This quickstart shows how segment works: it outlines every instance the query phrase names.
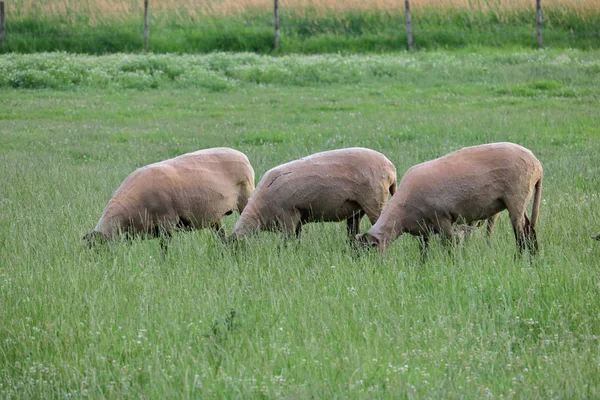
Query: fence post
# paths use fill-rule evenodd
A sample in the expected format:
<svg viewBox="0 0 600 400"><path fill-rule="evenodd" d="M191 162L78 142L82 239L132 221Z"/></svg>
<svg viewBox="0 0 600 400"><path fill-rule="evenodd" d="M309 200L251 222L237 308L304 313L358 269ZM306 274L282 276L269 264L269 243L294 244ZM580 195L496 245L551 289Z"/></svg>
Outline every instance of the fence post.
<svg viewBox="0 0 600 400"><path fill-rule="evenodd" d="M274 0L274 48L276 51L279 47L279 13L278 0Z"/></svg>
<svg viewBox="0 0 600 400"><path fill-rule="evenodd" d="M406 23L407 41L408 50L412 50L413 46L412 28L410 10L409 0L405 0L405 19Z"/></svg>
<svg viewBox="0 0 600 400"><path fill-rule="evenodd" d="M537 41L538 47L542 47L542 17L541 4L541 0L536 0L536 11L537 31Z"/></svg>
<svg viewBox="0 0 600 400"><path fill-rule="evenodd" d="M5 14L5 6L4 1L0 1L0 31L1 43L3 47L6 45L6 35Z"/></svg>
<svg viewBox="0 0 600 400"><path fill-rule="evenodd" d="M148 16L148 0L144 0L144 47L145 51L148 51L149 45L149 37Z"/></svg>

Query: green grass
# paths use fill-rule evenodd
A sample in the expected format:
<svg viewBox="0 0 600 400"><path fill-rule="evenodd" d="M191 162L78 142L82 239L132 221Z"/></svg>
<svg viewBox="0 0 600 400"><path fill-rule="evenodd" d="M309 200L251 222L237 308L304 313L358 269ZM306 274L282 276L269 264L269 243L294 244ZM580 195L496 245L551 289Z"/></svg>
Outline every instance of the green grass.
<svg viewBox="0 0 600 400"><path fill-rule="evenodd" d="M119 55L96 57L56 54L0 57L0 261L0 398L260 398L511 398L596 398L600 396L600 356L598 352L600 293L600 245L588 237L600 231L600 54L596 51L522 51L517 53L491 50L482 53L438 52L376 56L272 57L252 55L163 56ZM200 148L228 145L247 153L259 178L272 166L321 150L362 145L385 153L397 166L399 177L411 166L464 146L495 141L515 141L531 149L544 164L545 176L538 235L542 251L535 259L514 257L516 248L507 216L502 214L489 246L481 229L449 256L435 240L426 266L420 264L416 239L404 235L383 255L366 253L357 258L346 243L344 224L308 224L301 239L282 247L279 236L267 232L252 239L237 253L223 248L211 231L176 234L164 259L157 240L117 244L101 251L88 251L80 237L92 229L115 189L134 168ZM13 84L21 72L36 76L30 85ZM238 215L232 215L224 221L229 234ZM155 82L125 85L127 79Z"/></svg>
<svg viewBox="0 0 600 400"><path fill-rule="evenodd" d="M308 9L303 12L287 11L283 6L280 19L281 45L278 54L301 53L353 53L398 51L406 48L406 35L403 10L392 12L379 10L320 13ZM121 15L100 17L94 24L90 23L91 16L83 15L48 16L26 13L13 17L7 16L7 41L5 47L0 47L0 53L16 52L23 53L50 51L65 51L77 53L100 54L119 52L143 52L143 24L141 9L139 15ZM225 17L209 16L191 17L165 12L150 14L150 51L157 53L203 53L221 51L273 53L273 26L272 13L253 12ZM492 11L486 12L464 9L444 9L426 8L413 13L414 44L416 49L434 49L480 47L480 46L537 48L534 11ZM585 13L558 7L544 9L544 44L551 48L566 48L597 49L600 42L600 15L592 11Z"/></svg>

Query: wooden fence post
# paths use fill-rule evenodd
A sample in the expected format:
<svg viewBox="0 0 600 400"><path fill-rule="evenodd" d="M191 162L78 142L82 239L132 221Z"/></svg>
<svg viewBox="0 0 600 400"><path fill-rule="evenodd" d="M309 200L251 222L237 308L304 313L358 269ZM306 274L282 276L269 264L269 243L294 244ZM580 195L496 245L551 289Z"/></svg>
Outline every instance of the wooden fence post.
<svg viewBox="0 0 600 400"><path fill-rule="evenodd" d="M0 1L0 31L1 43L3 47L5 46L6 42L6 35L5 14L5 6L4 1Z"/></svg>
<svg viewBox="0 0 600 400"><path fill-rule="evenodd" d="M542 39L542 17L541 4L541 0L536 0L536 10L537 32L537 41L538 47L542 47L543 44Z"/></svg>
<svg viewBox="0 0 600 400"><path fill-rule="evenodd" d="M405 0L405 18L406 24L407 40L407 44L408 50L412 50L413 46L412 28L410 10L409 0Z"/></svg>
<svg viewBox="0 0 600 400"><path fill-rule="evenodd" d="M144 0L144 47L145 51L148 51L149 45L149 37L148 16L148 0Z"/></svg>
<svg viewBox="0 0 600 400"><path fill-rule="evenodd" d="M279 13L278 0L274 0L274 48L276 51L279 47Z"/></svg>

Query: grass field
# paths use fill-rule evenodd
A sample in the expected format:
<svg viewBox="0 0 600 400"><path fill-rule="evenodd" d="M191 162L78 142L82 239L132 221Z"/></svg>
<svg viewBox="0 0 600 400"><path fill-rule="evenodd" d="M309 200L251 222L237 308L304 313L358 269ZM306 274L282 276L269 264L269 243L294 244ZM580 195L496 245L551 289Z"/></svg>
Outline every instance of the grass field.
<svg viewBox="0 0 600 400"><path fill-rule="evenodd" d="M216 54L201 56L115 55L98 57L63 54L7 55L0 58L0 398L416 398L598 398L600 394L600 244L589 238L600 230L600 53L596 51L487 51L480 53L434 52L368 56L264 56L245 54ZM478 231L449 256L435 240L427 264L421 265L415 238L401 236L384 255L367 252L358 256L346 245L344 224L308 224L301 239L283 247L277 234L261 233L237 253L223 247L210 231L176 234L165 258L157 240L118 244L103 250L88 251L80 238L94 227L107 201L124 178L137 167L200 148L228 145L247 153L259 179L270 167L317 151L360 145L384 152L396 166L400 177L410 166L464 146L497 141L515 141L531 149L544 164L545 176L538 232L542 252L535 258L515 258L516 248L506 213L501 216L490 244ZM237 214L226 218L226 231L231 232Z"/></svg>
<svg viewBox="0 0 600 400"><path fill-rule="evenodd" d="M404 16L404 0L297 0L280 2L281 44L277 51L273 52L273 0L236 0L214 1L194 0L174 1L149 1L150 51L157 53L202 53L218 51L246 51L281 54L298 53L351 53L399 51L407 48ZM143 2L128 0L75 1L61 0L46 2L26 0L7 0L7 42L0 53L17 52L64 51L93 54L143 51ZM537 48L535 25L535 1L529 0L411 0L415 49L467 48L484 46ZM598 48L600 44L600 3L595 0L543 0L544 45L551 48Z"/></svg>

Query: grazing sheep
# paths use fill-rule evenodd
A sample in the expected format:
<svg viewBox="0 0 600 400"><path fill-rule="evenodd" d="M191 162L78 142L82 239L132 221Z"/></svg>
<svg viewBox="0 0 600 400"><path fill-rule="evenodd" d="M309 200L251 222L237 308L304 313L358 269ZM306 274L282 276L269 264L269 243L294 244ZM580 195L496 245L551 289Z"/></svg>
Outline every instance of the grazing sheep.
<svg viewBox="0 0 600 400"><path fill-rule="evenodd" d="M360 242L367 243L383 251L391 242L405 232L419 237L423 253L427 249L429 234L438 233L450 243L456 236L451 226L459 219L469 224L475 221L488 219L488 234L492 229L499 212L508 210L519 250L523 250L526 243L533 254L537 249L537 240L534 228L538 217L543 175L542 165L529 149L512 143L495 143L463 148L439 158L410 167L401 180L396 193L384 209L376 224L366 233L356 237ZM527 218L525 209L535 188L531 219Z"/></svg>
<svg viewBox="0 0 600 400"><path fill-rule="evenodd" d="M594 237L593 235L592 237L593 239L598 240L600 241L600 234L598 234L598 235Z"/></svg>
<svg viewBox="0 0 600 400"><path fill-rule="evenodd" d="M167 160L142 167L130 174L119 187L104 210L100 219L93 231L84 237L91 245L96 239L107 240L121 234L140 234L144 236L160 236L164 247L174 228L198 229L206 227L212 227L222 234L220 224L222 216L231 214L233 210L242 211L254 189L254 171L245 154L229 148L212 148L189 153Z"/></svg>
<svg viewBox="0 0 600 400"><path fill-rule="evenodd" d="M235 226L232 237L239 238L260 230L277 230L289 235L300 235L302 224L317 221L336 222L346 220L348 233L352 237L358 233L360 220L366 214L372 224L377 220L390 194L394 194L396 187L396 170L393 164L382 154L373 150L362 148L348 148L317 153L276 167L268 171L260 181Z"/></svg>

